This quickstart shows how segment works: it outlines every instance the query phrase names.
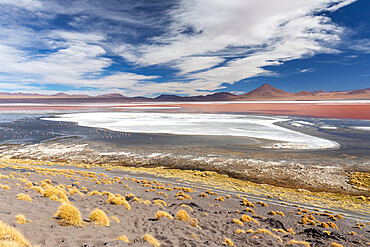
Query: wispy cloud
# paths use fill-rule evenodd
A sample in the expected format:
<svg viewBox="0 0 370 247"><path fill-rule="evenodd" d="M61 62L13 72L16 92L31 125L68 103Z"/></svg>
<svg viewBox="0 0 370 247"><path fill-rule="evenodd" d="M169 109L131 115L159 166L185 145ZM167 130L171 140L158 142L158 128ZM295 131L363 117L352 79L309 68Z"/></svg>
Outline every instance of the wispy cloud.
<svg viewBox="0 0 370 247"><path fill-rule="evenodd" d="M0 0L0 7L6 15L0 18L0 72L3 76L0 80L0 89L12 90L11 83L18 84L26 90L33 90L38 87L42 90L48 91L48 85L61 85L68 88L63 91L74 92L87 92L92 89L96 92L119 92L128 95L154 95L162 93L170 93L198 95L225 88L225 84L231 84L246 79L264 75L276 75L267 66L277 66L289 61L313 56L320 53L338 53L336 45L340 40L344 28L335 24L323 13L337 10L356 0L262 0L230 0L226 1L216 0L139 1L125 1L113 0L101 2L88 0L76 1ZM365 41L353 49L368 51L368 45ZM163 73L164 69L171 75L167 78Z"/></svg>

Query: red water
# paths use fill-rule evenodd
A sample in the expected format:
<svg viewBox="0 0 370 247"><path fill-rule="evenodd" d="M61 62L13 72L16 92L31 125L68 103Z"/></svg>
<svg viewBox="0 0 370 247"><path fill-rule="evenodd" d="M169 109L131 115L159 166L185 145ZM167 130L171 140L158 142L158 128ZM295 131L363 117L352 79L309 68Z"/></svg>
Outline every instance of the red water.
<svg viewBox="0 0 370 247"><path fill-rule="evenodd" d="M54 110L62 110L95 109L113 110L111 108L123 110L135 107L135 110L141 110L136 107L168 107L167 112L190 112L211 113L230 112L268 114L266 115L297 116L303 116L329 118L365 119L370 119L370 103L364 103L358 102L354 103L349 101L334 104L314 103L301 103L297 102L291 103L198 103L193 104L187 103L174 103L168 104L164 103L148 104L126 104L124 105L116 104L100 106L58 105L44 105L40 106L22 105L0 105L0 111L21 111ZM171 109L171 107L179 107L182 109Z"/></svg>

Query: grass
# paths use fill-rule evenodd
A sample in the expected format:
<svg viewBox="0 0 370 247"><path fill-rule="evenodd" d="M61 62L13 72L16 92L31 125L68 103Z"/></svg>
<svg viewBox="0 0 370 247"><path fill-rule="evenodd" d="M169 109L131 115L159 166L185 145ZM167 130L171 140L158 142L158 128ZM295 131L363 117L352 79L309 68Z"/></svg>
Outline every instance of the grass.
<svg viewBox="0 0 370 247"><path fill-rule="evenodd" d="M32 199L29 195L21 193L17 195L17 200L23 200L29 202L33 201L32 200Z"/></svg>
<svg viewBox="0 0 370 247"><path fill-rule="evenodd" d="M89 217L90 222L95 222L95 225L108 226L110 226L110 222L105 212L100 209L97 208L93 211L92 211Z"/></svg>
<svg viewBox="0 0 370 247"><path fill-rule="evenodd" d="M232 221L234 221L232 222L241 226L244 226L244 224L241 220L237 219L233 219Z"/></svg>
<svg viewBox="0 0 370 247"><path fill-rule="evenodd" d="M173 217L168 213L164 211L159 211L155 214L155 218L158 220L163 217L166 217L170 219L173 219Z"/></svg>
<svg viewBox="0 0 370 247"><path fill-rule="evenodd" d="M15 246L16 247L26 247L31 246L31 245L28 239L22 235L23 234L16 229L12 227L0 220L0 246L2 246L7 247L7 246L11 247Z"/></svg>
<svg viewBox="0 0 370 247"><path fill-rule="evenodd" d="M55 217L61 220L60 223L61 225L66 226L74 226L79 227L83 225L83 223L81 217L80 211L70 203L66 203L61 205L58 210L54 216Z"/></svg>
<svg viewBox="0 0 370 247"><path fill-rule="evenodd" d="M268 234L276 238L281 242L283 242L282 239L278 236L270 232L269 230L265 229L258 229L256 233L259 234L261 233Z"/></svg>
<svg viewBox="0 0 370 247"><path fill-rule="evenodd" d="M185 210L179 210L176 215L176 219L177 219L181 221L188 221L190 220L190 216L188 214Z"/></svg>
<svg viewBox="0 0 370 247"><path fill-rule="evenodd" d="M350 175L349 179L349 183L353 185L357 188L359 189L370 190L370 173L368 172L354 172Z"/></svg>
<svg viewBox="0 0 370 247"><path fill-rule="evenodd" d="M229 246L234 246L233 241L229 238L225 237L225 239L223 243L224 245Z"/></svg>
<svg viewBox="0 0 370 247"><path fill-rule="evenodd" d="M306 247L310 247L309 243L304 241L297 241L293 239L291 240L285 244L288 245L302 245Z"/></svg>
<svg viewBox="0 0 370 247"><path fill-rule="evenodd" d="M242 215L240 220L243 222L253 222L259 225L261 224L256 220L251 217L251 216L245 214L243 215Z"/></svg>
<svg viewBox="0 0 370 247"><path fill-rule="evenodd" d="M127 236L123 235L120 236L116 238L116 240L120 240L126 242L127 243L131 242L130 241Z"/></svg>
<svg viewBox="0 0 370 247"><path fill-rule="evenodd" d="M17 223L20 224L24 224L33 222L31 220L27 220L25 216L22 214L20 214L15 217Z"/></svg>
<svg viewBox="0 0 370 247"><path fill-rule="evenodd" d="M152 236L150 234L146 233L147 234L143 235L143 240L147 242L149 242L147 243L155 247L159 247L160 246L160 242Z"/></svg>

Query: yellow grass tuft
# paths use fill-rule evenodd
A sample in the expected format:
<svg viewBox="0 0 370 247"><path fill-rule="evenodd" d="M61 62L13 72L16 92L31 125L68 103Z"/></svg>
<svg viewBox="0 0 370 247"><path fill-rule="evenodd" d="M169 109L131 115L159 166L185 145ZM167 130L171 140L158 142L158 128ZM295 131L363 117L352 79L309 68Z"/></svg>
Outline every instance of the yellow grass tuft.
<svg viewBox="0 0 370 247"><path fill-rule="evenodd" d="M286 235L288 235L288 233L283 229L273 229L273 231L278 232L280 232Z"/></svg>
<svg viewBox="0 0 370 247"><path fill-rule="evenodd" d="M153 204L159 204L163 206L167 207L168 205L164 200L158 199L154 201Z"/></svg>
<svg viewBox="0 0 370 247"><path fill-rule="evenodd" d="M58 210L54 216L55 217L61 220L60 224L64 226L82 226L83 224L79 210L71 204L70 203L66 203L61 205Z"/></svg>
<svg viewBox="0 0 370 247"><path fill-rule="evenodd" d="M184 207L189 209L190 211L194 211L193 210L190 206L185 204L181 204L180 207Z"/></svg>
<svg viewBox="0 0 370 247"><path fill-rule="evenodd" d="M29 223L33 222L30 220L26 220L26 217L22 214L20 214L15 217L16 221L18 224L23 224Z"/></svg>
<svg viewBox="0 0 370 247"><path fill-rule="evenodd" d="M17 195L17 200L23 200L29 202L33 201L32 200L30 196L26 194L21 193Z"/></svg>
<svg viewBox="0 0 370 247"><path fill-rule="evenodd" d="M194 227L198 227L199 228L198 224L198 220L195 218L191 218L191 220L189 222L190 225Z"/></svg>
<svg viewBox="0 0 370 247"><path fill-rule="evenodd" d="M261 224L256 220L251 217L251 216L245 214L241 216L241 221L246 222L253 222L259 225Z"/></svg>
<svg viewBox="0 0 370 247"><path fill-rule="evenodd" d="M288 232L292 234L295 235L295 233L293 229L292 228L288 228L290 229L287 229L287 233Z"/></svg>
<svg viewBox="0 0 370 247"><path fill-rule="evenodd" d="M120 223L120 220L115 216L111 216L111 218L115 221L117 222L115 223Z"/></svg>
<svg viewBox="0 0 370 247"><path fill-rule="evenodd" d="M223 243L224 245L229 246L234 246L233 241L229 238L225 237L225 239Z"/></svg>
<svg viewBox="0 0 370 247"><path fill-rule="evenodd" d="M0 184L0 188L4 189L9 191L10 189L11 188L7 185L4 185Z"/></svg>
<svg viewBox="0 0 370 247"><path fill-rule="evenodd" d="M123 241L127 243L131 242L130 241L127 236L123 235L118 237L117 236L116 240L120 240Z"/></svg>
<svg viewBox="0 0 370 247"><path fill-rule="evenodd" d="M208 197L208 195L204 193L201 193L200 196L203 197Z"/></svg>
<svg viewBox="0 0 370 247"><path fill-rule="evenodd" d="M255 213L256 212L252 209L248 207L246 207L245 210L247 212Z"/></svg>
<svg viewBox="0 0 370 247"><path fill-rule="evenodd" d="M181 221L186 221L190 220L190 216L188 214L185 210L179 210L176 215L176 219L177 219Z"/></svg>
<svg viewBox="0 0 370 247"><path fill-rule="evenodd" d="M330 246L333 247L342 247L344 246L335 242L332 242Z"/></svg>
<svg viewBox="0 0 370 247"><path fill-rule="evenodd" d="M293 239L291 240L285 244L288 245L302 245L306 247L310 247L309 243L304 241L297 241Z"/></svg>
<svg viewBox="0 0 370 247"><path fill-rule="evenodd" d="M261 234L260 233L268 234L276 238L281 242L283 242L281 238L278 236L270 232L269 230L265 229L257 229L259 230L255 233Z"/></svg>
<svg viewBox="0 0 370 247"><path fill-rule="evenodd" d="M163 211L159 211L155 214L155 218L158 220L162 217L166 217L170 219L174 219L173 218L169 213Z"/></svg>
<svg viewBox="0 0 370 247"><path fill-rule="evenodd" d="M100 209L97 208L93 211L92 211L89 217L90 222L95 222L95 225L108 226L110 226L110 223L108 218L104 211L103 211Z"/></svg>
<svg viewBox="0 0 370 247"><path fill-rule="evenodd" d="M353 231L348 234L353 235L355 236L357 234Z"/></svg>
<svg viewBox="0 0 370 247"><path fill-rule="evenodd" d="M271 215L276 215L276 212L272 210L268 213Z"/></svg>
<svg viewBox="0 0 370 247"><path fill-rule="evenodd" d="M107 202L108 204L119 205L123 205L127 210L131 210L131 207L125 198L125 197L120 196L116 196L111 193L108 194L108 198Z"/></svg>
<svg viewBox="0 0 370 247"><path fill-rule="evenodd" d="M321 225L321 227L326 228L330 228L328 224L326 222L322 222Z"/></svg>
<svg viewBox="0 0 370 247"><path fill-rule="evenodd" d="M245 231L241 229L237 229L236 231L236 235L237 234L245 233Z"/></svg>
<svg viewBox="0 0 370 247"><path fill-rule="evenodd" d="M143 240L147 242L149 242L147 243L155 247L159 247L160 246L160 242L152 236L147 233L144 235L143 236Z"/></svg>
<svg viewBox="0 0 370 247"><path fill-rule="evenodd" d="M233 219L232 221L234 221L232 222L241 226L244 226L244 224L241 220L237 219Z"/></svg>
<svg viewBox="0 0 370 247"><path fill-rule="evenodd" d="M28 240L16 229L3 222L0 219L0 246L8 247L27 247L31 246Z"/></svg>
<svg viewBox="0 0 370 247"><path fill-rule="evenodd" d="M32 189L36 191L38 193L43 195L44 193L44 189L42 187L38 186L33 186L29 188Z"/></svg>
<svg viewBox="0 0 370 247"><path fill-rule="evenodd" d="M338 229L338 227L335 223L331 222L327 222L328 225L332 228Z"/></svg>
<svg viewBox="0 0 370 247"><path fill-rule="evenodd" d="M57 187L49 186L48 188L44 190L44 194L43 195L48 198L52 198L50 197L54 196L58 197L59 200L62 200L67 203L68 202L69 202L67 195L65 190L61 188L56 186Z"/></svg>

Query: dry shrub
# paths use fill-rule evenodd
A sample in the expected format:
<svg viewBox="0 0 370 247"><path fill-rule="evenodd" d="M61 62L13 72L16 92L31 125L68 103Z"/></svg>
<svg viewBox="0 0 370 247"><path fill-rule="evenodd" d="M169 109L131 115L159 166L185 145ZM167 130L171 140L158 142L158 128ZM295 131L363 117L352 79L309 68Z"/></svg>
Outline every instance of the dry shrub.
<svg viewBox="0 0 370 247"><path fill-rule="evenodd" d="M44 193L44 189L42 187L38 186L33 186L29 189L32 189L36 191L38 193L43 195Z"/></svg>
<svg viewBox="0 0 370 247"><path fill-rule="evenodd" d="M233 241L229 238L225 237L225 239L223 243L224 245L229 246L234 246Z"/></svg>
<svg viewBox="0 0 370 247"><path fill-rule="evenodd" d="M332 228L338 229L338 227L335 223L331 222L327 222L328 225Z"/></svg>
<svg viewBox="0 0 370 247"><path fill-rule="evenodd" d="M271 215L276 215L277 213L276 212L271 210L269 213Z"/></svg>
<svg viewBox="0 0 370 247"><path fill-rule="evenodd" d="M123 235L118 237L117 236L116 240L120 240L123 241L127 243L131 242L130 241L127 236Z"/></svg>
<svg viewBox="0 0 370 247"><path fill-rule="evenodd" d="M273 229L273 231L278 232L280 232L286 235L288 235L288 233L283 229Z"/></svg>
<svg viewBox="0 0 370 247"><path fill-rule="evenodd" d="M245 233L245 231L241 229L237 229L236 231L236 235L237 234Z"/></svg>
<svg viewBox="0 0 370 247"><path fill-rule="evenodd" d="M177 219L181 221L186 221L190 220L190 216L188 214L185 210L179 210L176 215L176 219Z"/></svg>
<svg viewBox="0 0 370 247"><path fill-rule="evenodd" d="M288 245L302 245L306 247L310 247L309 243L304 241L297 241L293 239L291 240L285 244Z"/></svg>
<svg viewBox="0 0 370 247"><path fill-rule="evenodd" d="M147 234L143 235L143 240L147 242L149 242L147 243L155 247L159 247L160 246L160 242L152 236L150 234L146 233Z"/></svg>
<svg viewBox="0 0 370 247"><path fill-rule="evenodd" d="M26 194L21 193L17 195L17 200L23 200L29 202L33 201L32 200L30 196Z"/></svg>
<svg viewBox="0 0 370 247"><path fill-rule="evenodd" d="M169 213L163 211L159 211L155 214L155 218L158 220L162 217L166 217L170 219L174 219L173 218Z"/></svg>
<svg viewBox="0 0 370 247"><path fill-rule="evenodd" d="M11 188L7 185L4 185L0 184L0 188L4 189L9 191L10 189Z"/></svg>
<svg viewBox="0 0 370 247"><path fill-rule="evenodd" d="M184 207L189 209L190 211L194 211L193 210L190 206L185 204L181 204L180 207Z"/></svg>
<svg viewBox="0 0 370 247"><path fill-rule="evenodd" d="M27 247L31 246L28 240L16 229L3 222L0 219L0 246L8 247L14 247L12 246L19 247Z"/></svg>
<svg viewBox="0 0 370 247"><path fill-rule="evenodd" d="M322 222L321 225L321 227L325 228L329 228L329 226L326 222Z"/></svg>
<svg viewBox="0 0 370 247"><path fill-rule="evenodd" d="M83 224L79 210L71 204L70 203L66 203L61 205L58 210L54 216L55 217L61 220L60 224L64 226L82 226Z"/></svg>
<svg viewBox="0 0 370 247"><path fill-rule="evenodd" d="M201 193L200 196L203 197L208 197L208 195L204 193Z"/></svg>
<svg viewBox="0 0 370 247"><path fill-rule="evenodd" d="M105 212L100 209L97 208L93 211L92 211L89 217L89 219L91 222L95 222L96 225L107 226L111 225L110 224L109 220Z"/></svg>

